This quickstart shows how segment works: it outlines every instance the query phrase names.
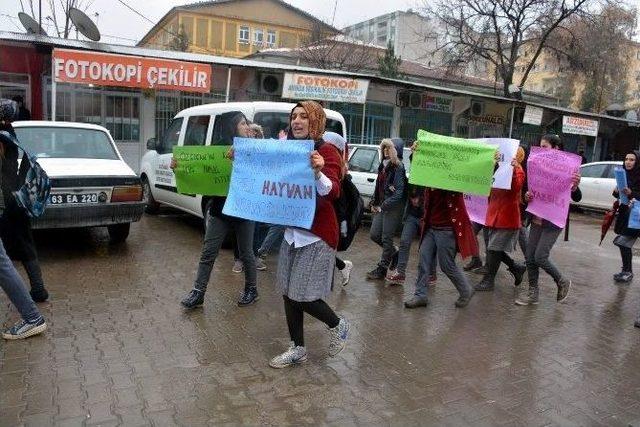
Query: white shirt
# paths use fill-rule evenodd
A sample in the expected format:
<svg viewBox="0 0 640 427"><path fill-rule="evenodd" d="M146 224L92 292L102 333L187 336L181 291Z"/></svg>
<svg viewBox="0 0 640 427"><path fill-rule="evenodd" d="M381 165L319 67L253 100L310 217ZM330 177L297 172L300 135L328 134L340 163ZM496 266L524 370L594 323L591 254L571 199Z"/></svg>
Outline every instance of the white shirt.
<svg viewBox="0 0 640 427"><path fill-rule="evenodd" d="M288 244L292 245L297 248L306 246L321 240L319 237L307 230L296 228L288 228L285 229L284 238ZM321 172L316 180L316 191L319 196L324 196L330 193L332 189L332 181Z"/></svg>

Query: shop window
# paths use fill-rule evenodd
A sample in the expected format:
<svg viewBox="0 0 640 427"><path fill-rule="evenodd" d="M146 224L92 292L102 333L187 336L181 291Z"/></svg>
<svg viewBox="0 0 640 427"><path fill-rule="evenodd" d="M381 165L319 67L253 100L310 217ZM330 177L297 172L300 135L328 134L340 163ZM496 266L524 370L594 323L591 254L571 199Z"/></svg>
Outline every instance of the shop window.
<svg viewBox="0 0 640 427"><path fill-rule="evenodd" d="M239 32L238 42L241 44L248 44L250 41L250 31L248 26L241 26Z"/></svg>
<svg viewBox="0 0 640 427"><path fill-rule="evenodd" d="M207 131L209 126L210 116L193 116L189 117L186 128L184 141L183 146L204 146L205 144Z"/></svg>
<svg viewBox="0 0 640 427"><path fill-rule="evenodd" d="M139 141L140 129L139 101L137 97L122 95L106 95L105 127L109 129L114 140L121 141Z"/></svg>
<svg viewBox="0 0 640 427"><path fill-rule="evenodd" d="M96 124L97 125L102 125L102 116L101 93L97 92L76 92L75 97L75 121L79 122Z"/></svg>

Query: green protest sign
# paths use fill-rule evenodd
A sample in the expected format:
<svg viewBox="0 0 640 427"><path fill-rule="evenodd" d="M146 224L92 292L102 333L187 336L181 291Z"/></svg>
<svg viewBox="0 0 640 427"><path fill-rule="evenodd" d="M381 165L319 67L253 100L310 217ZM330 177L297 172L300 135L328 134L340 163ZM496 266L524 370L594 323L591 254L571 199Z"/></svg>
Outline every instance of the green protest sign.
<svg viewBox="0 0 640 427"><path fill-rule="evenodd" d="M418 146L413 156L409 181L413 184L463 193L489 196L493 178L496 147L490 145L461 138L449 137L418 130Z"/></svg>
<svg viewBox="0 0 640 427"><path fill-rule="evenodd" d="M231 146L176 146L173 150L173 155L177 163L174 173L176 178L178 192L182 194L192 194L222 196L227 196L231 176L232 162L226 156Z"/></svg>

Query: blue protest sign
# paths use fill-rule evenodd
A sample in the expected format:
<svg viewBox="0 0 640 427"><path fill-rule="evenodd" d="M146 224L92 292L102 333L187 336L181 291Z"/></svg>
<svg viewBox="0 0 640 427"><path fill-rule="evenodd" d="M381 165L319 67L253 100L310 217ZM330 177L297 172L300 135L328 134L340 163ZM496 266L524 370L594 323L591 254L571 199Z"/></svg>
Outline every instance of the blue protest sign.
<svg viewBox="0 0 640 427"><path fill-rule="evenodd" d="M640 203L636 202L630 210L628 225L629 228L638 229L640 229Z"/></svg>
<svg viewBox="0 0 640 427"><path fill-rule="evenodd" d="M234 158L229 191L223 211L226 215L273 224L292 226L310 229L314 218L316 206L316 191L314 174L310 165L310 154L314 146L313 141L234 138Z"/></svg>
<svg viewBox="0 0 640 427"><path fill-rule="evenodd" d="M622 190L627 187L627 183L626 172L623 167L617 166L614 168L614 172L616 180L617 187L619 194L620 203L624 204L628 204L629 202L628 196L624 194Z"/></svg>

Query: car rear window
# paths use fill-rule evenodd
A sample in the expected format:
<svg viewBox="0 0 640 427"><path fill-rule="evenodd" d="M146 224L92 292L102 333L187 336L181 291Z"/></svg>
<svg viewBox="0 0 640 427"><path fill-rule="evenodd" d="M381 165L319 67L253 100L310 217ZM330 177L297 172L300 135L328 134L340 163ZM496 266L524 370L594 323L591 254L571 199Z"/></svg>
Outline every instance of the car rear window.
<svg viewBox="0 0 640 427"><path fill-rule="evenodd" d="M285 112L257 112L254 116L254 122L262 126L265 138L279 139L280 132L286 132L289 124L289 113ZM327 118L326 123L325 130L337 133L341 135L344 135L342 123L340 121Z"/></svg>
<svg viewBox="0 0 640 427"><path fill-rule="evenodd" d="M15 131L20 143L29 153L42 158L77 158L118 160L119 158L107 134L103 131L92 129L69 128L59 127L17 127Z"/></svg>

